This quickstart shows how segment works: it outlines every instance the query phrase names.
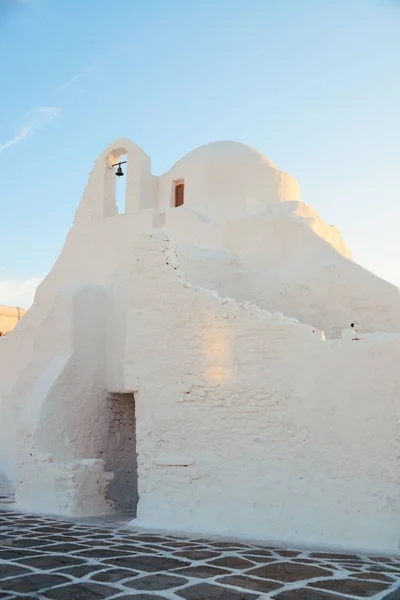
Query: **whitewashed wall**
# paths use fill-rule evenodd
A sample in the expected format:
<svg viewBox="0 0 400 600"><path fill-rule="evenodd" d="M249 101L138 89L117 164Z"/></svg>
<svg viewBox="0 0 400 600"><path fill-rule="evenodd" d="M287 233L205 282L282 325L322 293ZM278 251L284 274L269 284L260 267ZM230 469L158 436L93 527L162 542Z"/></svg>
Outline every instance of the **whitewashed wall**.
<svg viewBox="0 0 400 600"><path fill-rule="evenodd" d="M400 535L399 441L400 385L396 367L400 358L400 335L369 335L357 342L349 340L325 341L314 329L245 305L241 305L189 287L178 277L171 247L145 242L136 249L132 262L113 280L110 293L126 300L125 331L125 388L136 390L139 467L139 495L138 524L150 527L225 534L326 546L397 552ZM141 267L138 273L135 257L140 257Z"/></svg>
<svg viewBox="0 0 400 600"><path fill-rule="evenodd" d="M397 552L399 537L399 350L400 314L399 289L355 265L337 229L327 226L313 210L298 201L294 188L270 188L263 184L275 172L272 163L239 148L200 150L201 161L189 159L190 173L202 183L204 194L180 208L164 210L158 203L170 198L171 172L159 180L151 174L149 160L136 145L121 139L108 147L96 163L63 250L52 271L39 288L33 305L15 331L0 341L0 469L13 481L19 508L68 515L93 514L113 510L105 495L111 480L103 459L108 435L107 394L135 392L139 473L139 523L146 526L274 539L305 543ZM135 177L127 187L130 197L125 214L117 215L109 175L110 152L129 152ZM235 176L242 160L241 183L250 179L230 204L220 182ZM341 330L355 320L361 341L341 340ZM220 163L219 194L207 205L207 191L214 187L215 163ZM303 325L270 313L275 310L302 320ZM249 209L248 198L257 196L259 215ZM326 330L327 339L314 328Z"/></svg>

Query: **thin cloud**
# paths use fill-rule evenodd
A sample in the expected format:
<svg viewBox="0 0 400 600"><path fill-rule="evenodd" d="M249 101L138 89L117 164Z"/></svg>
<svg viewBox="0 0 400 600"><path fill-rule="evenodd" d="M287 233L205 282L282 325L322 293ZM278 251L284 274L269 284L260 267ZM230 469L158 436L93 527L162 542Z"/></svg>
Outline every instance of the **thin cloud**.
<svg viewBox="0 0 400 600"><path fill-rule="evenodd" d="M85 79L96 71L101 65L103 61L98 59L94 62L85 67L84 67L69 79L59 85L56 90L59 93L63 93L75 84L78 80Z"/></svg>
<svg viewBox="0 0 400 600"><path fill-rule="evenodd" d="M65 82L58 86L57 91L59 92L63 92L65 91L77 81L82 77L82 73L79 73L77 74Z"/></svg>
<svg viewBox="0 0 400 600"><path fill-rule="evenodd" d="M19 143L28 137L38 132L44 125L52 122L60 115L61 111L58 107L40 107L28 112L24 117L23 122L19 130L14 137L0 144L0 153L9 148Z"/></svg>
<svg viewBox="0 0 400 600"><path fill-rule="evenodd" d="M110 61L124 53L130 48L130 44L125 42L124 42L115 49L114 51L105 53L101 56L98 56L96 60L90 63L86 67L85 66L69 79L59 85L55 90L60 93L64 92L74 85L79 80L86 79L97 72L101 73L103 69L109 65Z"/></svg>

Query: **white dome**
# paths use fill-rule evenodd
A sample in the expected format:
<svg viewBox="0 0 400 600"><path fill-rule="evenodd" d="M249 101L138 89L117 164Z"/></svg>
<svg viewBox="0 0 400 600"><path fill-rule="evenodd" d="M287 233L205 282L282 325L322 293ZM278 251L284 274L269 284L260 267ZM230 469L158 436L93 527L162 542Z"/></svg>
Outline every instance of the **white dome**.
<svg viewBox="0 0 400 600"><path fill-rule="evenodd" d="M160 192L168 198L168 205L174 208L174 199L171 195L176 188L177 183L184 184L184 208L193 211L211 221L241 218L265 213L268 206L285 201L300 201L299 186L294 178L280 170L262 154L253 148L241 143L229 141L220 141L201 146L180 159L162 178L159 185Z"/></svg>
<svg viewBox="0 0 400 600"><path fill-rule="evenodd" d="M242 166L252 166L256 167L265 166L272 168L276 168L274 163L257 150L245 144L232 141L220 141L203 145L190 152L177 162L175 166L180 166L198 162L211 163L239 164Z"/></svg>

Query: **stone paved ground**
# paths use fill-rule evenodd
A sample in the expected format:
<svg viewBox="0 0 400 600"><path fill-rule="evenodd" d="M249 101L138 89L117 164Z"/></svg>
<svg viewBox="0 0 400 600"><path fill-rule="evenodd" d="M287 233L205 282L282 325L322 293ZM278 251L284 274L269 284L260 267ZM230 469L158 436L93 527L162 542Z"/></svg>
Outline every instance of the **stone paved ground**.
<svg viewBox="0 0 400 600"><path fill-rule="evenodd" d="M121 522L76 522L21 514L6 509L0 511L0 599L28 598L33 600L90 600L122 598L126 600L254 600L258 599L291 600L330 600L367 598L377 600L400 600L400 558L339 553L308 551L280 546L215 539L143 532L128 528Z"/></svg>

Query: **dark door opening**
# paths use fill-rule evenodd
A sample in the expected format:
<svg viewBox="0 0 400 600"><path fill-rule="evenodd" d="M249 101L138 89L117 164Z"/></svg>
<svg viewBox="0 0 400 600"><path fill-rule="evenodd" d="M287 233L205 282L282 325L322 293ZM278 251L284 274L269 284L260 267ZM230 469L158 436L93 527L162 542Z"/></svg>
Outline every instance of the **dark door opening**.
<svg viewBox="0 0 400 600"><path fill-rule="evenodd" d="M108 396L108 407L109 421L108 438L106 443L105 464L106 470L114 473L114 477L108 488L107 497L114 502L115 512L133 512L136 517L138 494L137 458L136 439L135 397L132 392L122 394L113 394Z"/></svg>

